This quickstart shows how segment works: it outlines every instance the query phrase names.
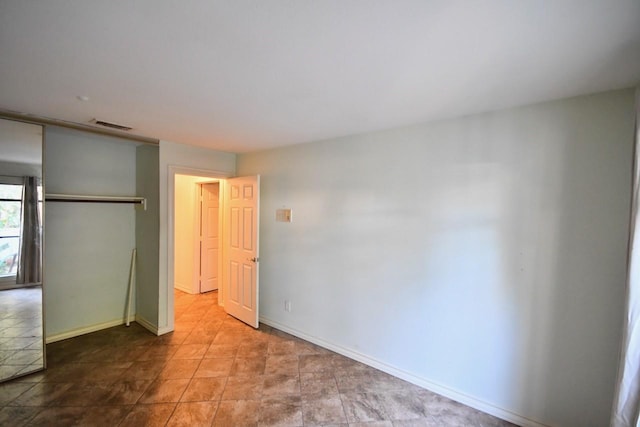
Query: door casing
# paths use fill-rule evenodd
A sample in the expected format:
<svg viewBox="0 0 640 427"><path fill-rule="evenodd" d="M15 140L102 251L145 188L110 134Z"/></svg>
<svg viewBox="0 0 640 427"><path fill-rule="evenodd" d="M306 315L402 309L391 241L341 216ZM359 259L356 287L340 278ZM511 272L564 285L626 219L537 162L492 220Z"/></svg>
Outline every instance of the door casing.
<svg viewBox="0 0 640 427"><path fill-rule="evenodd" d="M175 254L174 256L175 244L175 176L181 174L209 178L217 178L221 181L232 176L232 174L219 171L186 167L177 165L168 165L168 171L167 194L167 241L166 254L167 260L166 269L167 267L166 275L168 284L166 297L167 305L167 326L162 328L164 333L174 330L174 294L175 272ZM221 286L218 297L220 306L224 303L222 288ZM223 192L225 186L221 184L221 192ZM224 251L224 243L221 241L222 248ZM221 231L225 226L223 221Z"/></svg>

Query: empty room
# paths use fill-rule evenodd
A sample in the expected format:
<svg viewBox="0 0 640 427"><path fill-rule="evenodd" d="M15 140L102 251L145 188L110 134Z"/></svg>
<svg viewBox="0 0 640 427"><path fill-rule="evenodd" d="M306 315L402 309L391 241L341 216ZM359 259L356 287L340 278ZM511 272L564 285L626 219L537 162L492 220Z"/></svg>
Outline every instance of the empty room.
<svg viewBox="0 0 640 427"><path fill-rule="evenodd" d="M640 2L635 0L483 1L357 0L0 1L0 426L315 426L394 427L421 426L636 427L640 421L640 273L638 196L640 187Z"/></svg>

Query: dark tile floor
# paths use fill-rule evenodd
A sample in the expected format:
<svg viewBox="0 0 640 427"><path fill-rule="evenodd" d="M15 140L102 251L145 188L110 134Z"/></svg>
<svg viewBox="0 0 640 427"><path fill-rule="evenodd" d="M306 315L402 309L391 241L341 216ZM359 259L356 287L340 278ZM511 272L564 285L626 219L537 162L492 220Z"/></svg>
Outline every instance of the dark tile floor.
<svg viewBox="0 0 640 427"><path fill-rule="evenodd" d="M420 388L364 365L266 326L255 330L230 317L216 304L217 293L193 295L175 292L176 331L158 338L134 323L128 328L122 326L47 345L48 370L0 385L0 426L229 426L339 426L362 427L425 426L512 426L505 422Z"/></svg>

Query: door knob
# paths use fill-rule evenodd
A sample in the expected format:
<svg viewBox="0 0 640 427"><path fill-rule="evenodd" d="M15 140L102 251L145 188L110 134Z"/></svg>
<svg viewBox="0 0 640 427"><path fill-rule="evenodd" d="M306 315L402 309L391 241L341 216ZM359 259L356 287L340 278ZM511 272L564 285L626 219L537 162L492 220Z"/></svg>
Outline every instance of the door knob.
<svg viewBox="0 0 640 427"><path fill-rule="evenodd" d="M259 258L258 257L255 257L251 258L247 258L248 261L251 261L255 263L259 261Z"/></svg>

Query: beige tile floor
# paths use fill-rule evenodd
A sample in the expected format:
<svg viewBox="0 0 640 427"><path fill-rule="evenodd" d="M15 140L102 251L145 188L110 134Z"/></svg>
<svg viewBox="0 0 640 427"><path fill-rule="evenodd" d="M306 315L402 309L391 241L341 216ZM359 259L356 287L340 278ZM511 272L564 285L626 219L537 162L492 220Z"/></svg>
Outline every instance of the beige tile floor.
<svg viewBox="0 0 640 427"><path fill-rule="evenodd" d="M135 323L128 328L122 326L48 345L47 350L49 368L45 371L0 385L0 425L23 426L230 426L339 426L362 427L424 426L512 426L505 422L420 388L364 365L264 325L255 330L230 317L216 303L216 293L195 296L176 292L175 304L176 322L175 332L159 337L154 336Z"/></svg>
<svg viewBox="0 0 640 427"><path fill-rule="evenodd" d="M42 368L43 362L42 307L42 291L40 286L5 290L0 291L0 379L6 379L25 374Z"/></svg>

